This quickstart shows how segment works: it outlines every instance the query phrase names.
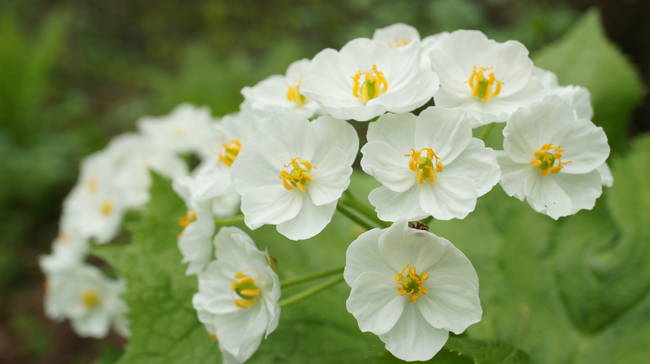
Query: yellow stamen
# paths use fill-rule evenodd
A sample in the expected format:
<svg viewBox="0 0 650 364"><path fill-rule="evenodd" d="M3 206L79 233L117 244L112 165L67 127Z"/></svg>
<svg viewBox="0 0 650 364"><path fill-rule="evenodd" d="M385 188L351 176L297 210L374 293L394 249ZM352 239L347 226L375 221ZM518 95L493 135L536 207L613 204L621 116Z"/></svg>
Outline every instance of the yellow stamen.
<svg viewBox="0 0 650 364"><path fill-rule="evenodd" d="M388 47L391 48L397 48L406 46L410 44L411 42L411 40L406 38L396 38L394 42L390 43L388 43Z"/></svg>
<svg viewBox="0 0 650 364"><path fill-rule="evenodd" d="M186 130L179 128L175 128L173 131L174 136L177 137L183 137L187 134Z"/></svg>
<svg viewBox="0 0 650 364"><path fill-rule="evenodd" d="M418 275L415 267L407 264L400 273L396 274L395 279L398 284L397 291L399 295L404 296L408 295L410 304L415 302L428 292L426 288L423 284L423 281L428 280L428 275L426 271Z"/></svg>
<svg viewBox="0 0 650 364"><path fill-rule="evenodd" d="M279 176L285 189L290 190L296 188L303 193L306 190L307 184L313 180L309 173L313 169L313 165L309 162L298 157L294 158L288 163L283 166L286 168L292 167L291 171L282 171Z"/></svg>
<svg viewBox="0 0 650 364"><path fill-rule="evenodd" d="M208 337L213 341L218 341L218 339L217 335L209 333L208 332Z"/></svg>
<svg viewBox="0 0 650 364"><path fill-rule="evenodd" d="M433 182L436 180L438 173L443 171L443 166L438 155L430 148L423 148L419 150L412 149L412 152L408 154L404 154L404 156L411 157L409 164L409 169L416 172L416 180L420 185L426 181Z"/></svg>
<svg viewBox="0 0 650 364"><path fill-rule="evenodd" d="M502 88L503 82L496 79L494 72L489 73L487 79L483 73L492 69L492 67L482 67L478 68L474 66L473 70L467 82L466 82L472 90L472 95L482 100L487 101L494 97L498 96L500 93Z"/></svg>
<svg viewBox="0 0 650 364"><path fill-rule="evenodd" d="M80 298L82 305L88 309L92 309L99 305L100 303L100 297L98 293L96 291L92 290L87 290L83 292L82 293Z"/></svg>
<svg viewBox="0 0 650 364"><path fill-rule="evenodd" d="M238 296L239 298L234 300L234 304L238 307L243 309L248 308L252 306L256 303L257 299L261 294L261 292L255 283L255 280L251 277L241 272L234 275L236 280L232 282L231 288Z"/></svg>
<svg viewBox="0 0 650 364"><path fill-rule="evenodd" d="M179 225L183 228L185 228L195 221L197 216L195 211L188 211L187 213L182 216L179 220Z"/></svg>
<svg viewBox="0 0 650 364"><path fill-rule="evenodd" d="M352 92L355 97L365 104L370 100L380 96L388 91L388 83L383 73L377 69L377 65L373 65L370 71L358 71L353 77L353 83Z"/></svg>
<svg viewBox="0 0 650 364"><path fill-rule="evenodd" d="M301 94L300 93L300 89L301 81L299 81L293 85L289 85L287 91L286 96L287 100L295 104L300 107L306 103L306 97Z"/></svg>
<svg viewBox="0 0 650 364"><path fill-rule="evenodd" d="M223 152L218 156L218 160L223 163L227 166L232 166L242 148L242 143L237 139L231 139L230 141L223 144Z"/></svg>
<svg viewBox="0 0 650 364"><path fill-rule="evenodd" d="M538 150L533 153L534 159L529 160L534 169L540 169L540 174L543 176L559 173L564 166L573 162L570 161L562 162L561 158L564 152L561 146L552 144L545 144Z"/></svg>
<svg viewBox="0 0 650 364"><path fill-rule="evenodd" d="M109 200L105 200L102 204L100 208L100 212L103 216L107 217L112 213L113 209L113 203Z"/></svg>

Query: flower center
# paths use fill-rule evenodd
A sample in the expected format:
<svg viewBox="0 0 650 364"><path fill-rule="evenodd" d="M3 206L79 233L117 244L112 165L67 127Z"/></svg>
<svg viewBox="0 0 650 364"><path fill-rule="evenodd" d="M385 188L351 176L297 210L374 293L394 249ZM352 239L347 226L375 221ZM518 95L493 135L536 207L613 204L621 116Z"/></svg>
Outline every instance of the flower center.
<svg viewBox="0 0 650 364"><path fill-rule="evenodd" d="M416 180L420 185L426 181L433 182L436 180L436 174L443 171L443 166L438 155L430 148L423 148L418 150L412 149L412 153L403 155L411 158L409 162L409 169L416 172Z"/></svg>
<svg viewBox="0 0 650 364"><path fill-rule="evenodd" d="M291 171L283 171L279 174L285 189L290 190L296 188L302 192L306 190L307 183L312 181L312 178L309 173L313 168L311 163L298 157L294 158L288 163L284 165L285 169L291 167Z"/></svg>
<svg viewBox="0 0 650 364"><path fill-rule="evenodd" d="M223 152L218 156L218 160L227 166L232 166L242 148L242 143L237 139L231 139L230 141L223 144Z"/></svg>
<svg viewBox="0 0 650 364"><path fill-rule="evenodd" d="M407 264L400 273L396 274L395 279L398 284L397 289L398 294L403 296L409 295L409 302L414 303L422 296L427 293L427 289L423 286L423 281L428 280L428 275L426 271L418 275L415 267Z"/></svg>
<svg viewBox="0 0 650 364"><path fill-rule="evenodd" d="M188 211L187 213L182 216L179 220L179 225L183 228L185 228L195 221L197 215L195 211Z"/></svg>
<svg viewBox="0 0 650 364"><path fill-rule="evenodd" d="M300 106L304 105L306 101L306 97L301 94L300 93L300 89L301 81L299 81L293 85L288 86L288 87L286 95L287 100L295 104L297 105L295 106Z"/></svg>
<svg viewBox="0 0 650 364"><path fill-rule="evenodd" d="M484 101L487 101L499 95L501 91L503 83L502 81L497 80L493 72L490 72L486 78L483 73L492 69L492 67L483 67L477 68L475 65L467 83L471 87L473 96L474 96Z"/></svg>
<svg viewBox="0 0 650 364"><path fill-rule="evenodd" d="M243 273L239 273L235 274L236 280L232 284L231 288L240 298L234 300L235 305L240 308L248 308L252 306L256 303L257 297L259 297L261 293L259 289L256 285L254 279L247 275Z"/></svg>
<svg viewBox="0 0 650 364"><path fill-rule="evenodd" d="M113 203L109 200L105 200L101 205L100 209L100 213L105 217L107 217L112 213L113 209Z"/></svg>
<svg viewBox="0 0 650 364"><path fill-rule="evenodd" d="M396 38L394 42L388 43L388 47L391 48L397 48L406 46L410 44L411 42L411 40L406 38Z"/></svg>
<svg viewBox="0 0 650 364"><path fill-rule="evenodd" d="M370 71L358 71L353 77L353 83L352 92L355 97L365 104L370 100L375 98L385 93L388 89L388 83L383 73L377 69L377 65L373 65Z"/></svg>
<svg viewBox="0 0 650 364"><path fill-rule="evenodd" d="M559 173L564 166L571 163L571 161L562 162L562 156L564 151L559 145L549 144L545 144L540 149L533 153L535 158L530 160L531 165L535 168L540 170L541 175L545 176L551 174Z"/></svg>
<svg viewBox="0 0 650 364"><path fill-rule="evenodd" d="M80 300L83 306L88 309L92 309L99 305L100 301L100 297L98 293L96 291L92 290L87 290L81 293Z"/></svg>

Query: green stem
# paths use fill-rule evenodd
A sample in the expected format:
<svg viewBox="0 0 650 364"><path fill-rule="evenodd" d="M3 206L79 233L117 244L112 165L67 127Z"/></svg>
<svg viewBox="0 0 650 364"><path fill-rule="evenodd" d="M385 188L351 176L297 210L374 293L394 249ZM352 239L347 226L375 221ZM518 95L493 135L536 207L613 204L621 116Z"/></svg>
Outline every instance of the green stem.
<svg viewBox="0 0 650 364"><path fill-rule="evenodd" d="M281 288L285 288L306 282L333 275L336 274L343 273L344 267L335 268L320 272L300 277L283 281L280 284Z"/></svg>
<svg viewBox="0 0 650 364"><path fill-rule="evenodd" d="M355 198L349 190L346 190L345 197L338 200L349 208L355 211L380 227L385 227L389 226L387 223L381 220L376 216L375 211L371 207Z"/></svg>
<svg viewBox="0 0 650 364"><path fill-rule="evenodd" d="M333 278L311 288L303 291L295 295L282 300L279 303L280 307L285 307L289 305L302 300L318 293L343 281L343 275L338 276Z"/></svg>
<svg viewBox="0 0 650 364"><path fill-rule="evenodd" d="M216 219L214 220L216 225L221 226L225 226L234 225L239 223L244 222L244 216L242 215L236 215L238 216L234 216L225 218Z"/></svg>
<svg viewBox="0 0 650 364"><path fill-rule="evenodd" d="M491 132L494 127L496 123L493 122L493 123L488 124L483 130L483 131L479 137L481 140L485 141Z"/></svg>
<svg viewBox="0 0 650 364"><path fill-rule="evenodd" d="M367 230L370 230L374 228L374 226L368 223L352 212L345 206L340 203L338 203L336 209L337 207L338 212L345 216L356 224L363 228Z"/></svg>

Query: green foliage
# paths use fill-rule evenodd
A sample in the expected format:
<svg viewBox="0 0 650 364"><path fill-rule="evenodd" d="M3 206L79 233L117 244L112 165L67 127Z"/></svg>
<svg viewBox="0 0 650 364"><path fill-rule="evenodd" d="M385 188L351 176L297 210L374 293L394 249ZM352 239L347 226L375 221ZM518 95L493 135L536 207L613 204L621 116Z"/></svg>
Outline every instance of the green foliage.
<svg viewBox="0 0 650 364"><path fill-rule="evenodd" d="M536 54L534 60L538 66L551 70L557 74L561 84L565 85L572 84L584 86L590 90L595 111L594 122L606 130L612 150L621 151L626 147L627 125L632 112L641 99L644 93L644 89L639 76L632 65L606 37L601 24L599 15L595 10L588 12L567 35Z"/></svg>

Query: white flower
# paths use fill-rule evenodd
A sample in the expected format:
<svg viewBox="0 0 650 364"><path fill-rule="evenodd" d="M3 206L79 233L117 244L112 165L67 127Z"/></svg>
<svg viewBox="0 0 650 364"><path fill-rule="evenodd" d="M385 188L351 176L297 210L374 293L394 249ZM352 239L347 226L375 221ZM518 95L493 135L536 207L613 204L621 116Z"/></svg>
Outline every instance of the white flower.
<svg viewBox="0 0 650 364"><path fill-rule="evenodd" d="M60 224L58 235L52 245L52 252L50 255L42 256L39 261L42 269L46 274L52 274L55 272L75 266L83 262L86 256L88 248L88 240L74 228L74 224L69 224L69 218L64 217Z"/></svg>
<svg viewBox="0 0 650 364"><path fill-rule="evenodd" d="M376 208L379 218L388 221L407 219L414 220L430 216L443 220L466 217L475 207L477 198L488 192L498 182L500 174L495 152L478 139L472 137L471 120L463 111L430 106L417 117L411 114L386 114L368 127L368 142L362 149L363 156L361 163L363 170L380 181L383 185L370 193L369 200Z"/></svg>
<svg viewBox="0 0 650 364"><path fill-rule="evenodd" d="M408 112L426 103L438 89L438 76L429 68L420 67L420 46L403 47L398 52L380 42L362 38L350 41L339 51L326 49L317 54L312 61L301 88L304 95L320 104L324 111L336 118L365 121L387 112Z"/></svg>
<svg viewBox="0 0 650 364"><path fill-rule="evenodd" d="M192 192L198 190L199 187L195 187L197 183L195 179L189 176L185 176L174 180L173 185L174 189L185 201L188 211L179 221L179 225L184 229L179 235L178 242L179 248L183 256L183 263L188 263L186 274L190 275L202 272L213 257L212 238L214 234L215 228L214 216L211 210L211 201L198 199Z"/></svg>
<svg viewBox="0 0 650 364"><path fill-rule="evenodd" d="M430 58L431 58L432 53L440 42L448 37L451 34L448 32L442 32L436 34L425 37L421 42L421 63L422 67L432 67Z"/></svg>
<svg viewBox="0 0 650 364"><path fill-rule="evenodd" d="M96 268L86 264L80 263L63 269L57 270L47 275L45 306L47 315L54 320L70 319L73 329L81 336L99 338L106 337L112 324L121 334L127 334L124 318L127 307L120 297L126 288L123 280L114 280L105 276Z"/></svg>
<svg viewBox="0 0 650 364"><path fill-rule="evenodd" d="M358 150L358 138L353 127L344 121L322 116L312 122L294 115L279 115L260 129L260 135L242 151L233 169L234 186L242 196L242 209L247 227L255 229L265 224L277 225L278 232L293 240L307 239L319 233L329 223L335 210L338 199L348 186L352 172L351 166Z"/></svg>
<svg viewBox="0 0 650 364"><path fill-rule="evenodd" d="M278 302L280 295L280 285L278 277L269 264L269 258L267 254L258 250L251 238L238 228L232 227L224 227L217 234L214 241L218 255L217 260L209 264L205 271L198 275L199 291L193 296L193 304L198 314L199 320L205 325L207 330L218 339L221 350L235 358L238 362L243 362L252 356L264 338L274 331L278 324L280 309Z"/></svg>
<svg viewBox="0 0 650 364"><path fill-rule="evenodd" d="M146 116L141 118L138 122L138 126L141 133L147 140L160 149L165 149L171 153L202 153L202 148L208 141L210 130L214 122L208 108L204 107L198 107L185 103L179 105L168 115L157 117Z"/></svg>
<svg viewBox="0 0 650 364"><path fill-rule="evenodd" d="M242 93L245 98L244 108L249 107L255 110L275 112L282 110L295 112L306 117L310 117L318 111L318 105L301 94L301 85L309 66L310 60L304 59L294 62L289 66L285 75L275 75L271 76L252 87L246 87L242 89Z"/></svg>
<svg viewBox="0 0 650 364"><path fill-rule="evenodd" d="M472 113L477 119L476 126L494 122L502 122L508 120L511 114L521 107L526 105L543 97L543 88L538 79L533 76L533 64L528 55L528 51L521 43L514 41L499 43L489 39L482 33L478 31L458 30L439 41L431 52L431 63L440 78L440 90L435 96L436 105L461 109Z"/></svg>
<svg viewBox="0 0 650 364"><path fill-rule="evenodd" d="M350 244L346 254L345 281L352 289L347 302L347 309L356 319L361 330L378 335L392 354L400 359L410 361L431 359L443 346L447 340L449 331L459 335L469 326L481 320L482 312L479 297L479 284L477 275L470 261L449 241L430 232L410 228L404 220L386 229L375 229L365 232Z"/></svg>
<svg viewBox="0 0 650 364"><path fill-rule="evenodd" d="M602 192L601 184L605 181L599 172L608 156L610 151L604 131L586 119L580 118L568 104L555 95L551 95L527 108L520 110L514 114L504 130L504 151L499 153L498 160L502 170L501 185L507 194L528 202L535 211L546 214L554 219L573 214L582 209L591 209Z"/></svg>
<svg viewBox="0 0 650 364"><path fill-rule="evenodd" d="M419 47L420 36L417 30L412 26L401 23L396 23L386 27L377 29L376 29L373 35L373 41L377 42L391 49L402 49L408 47Z"/></svg>

